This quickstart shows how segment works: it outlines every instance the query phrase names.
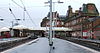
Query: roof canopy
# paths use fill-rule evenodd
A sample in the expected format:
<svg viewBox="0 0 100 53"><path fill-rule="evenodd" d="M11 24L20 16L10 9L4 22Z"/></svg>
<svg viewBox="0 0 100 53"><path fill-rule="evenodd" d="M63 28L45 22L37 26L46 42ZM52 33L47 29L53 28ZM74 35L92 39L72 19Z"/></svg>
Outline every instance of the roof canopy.
<svg viewBox="0 0 100 53"><path fill-rule="evenodd" d="M52 27L52 30L59 31L71 31L72 29L67 28L63 27ZM49 27L39 27L37 28L30 28L30 30L45 30L43 31L49 30Z"/></svg>
<svg viewBox="0 0 100 53"><path fill-rule="evenodd" d="M17 29L21 30L24 29L28 29L26 26L22 25L16 25L18 26L14 26L13 29Z"/></svg>
<svg viewBox="0 0 100 53"><path fill-rule="evenodd" d="M73 29L62 27L53 27L53 30L58 31L71 31Z"/></svg>
<svg viewBox="0 0 100 53"><path fill-rule="evenodd" d="M6 31L10 31L10 29L6 27L2 27L1 29L0 27L0 32Z"/></svg>

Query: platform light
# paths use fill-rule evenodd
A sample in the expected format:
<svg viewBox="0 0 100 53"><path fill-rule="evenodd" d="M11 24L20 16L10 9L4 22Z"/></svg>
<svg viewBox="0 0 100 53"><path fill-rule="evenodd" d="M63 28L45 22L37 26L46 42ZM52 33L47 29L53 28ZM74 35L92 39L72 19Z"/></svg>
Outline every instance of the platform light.
<svg viewBox="0 0 100 53"><path fill-rule="evenodd" d="M5 19L0 19L0 21L3 21Z"/></svg>

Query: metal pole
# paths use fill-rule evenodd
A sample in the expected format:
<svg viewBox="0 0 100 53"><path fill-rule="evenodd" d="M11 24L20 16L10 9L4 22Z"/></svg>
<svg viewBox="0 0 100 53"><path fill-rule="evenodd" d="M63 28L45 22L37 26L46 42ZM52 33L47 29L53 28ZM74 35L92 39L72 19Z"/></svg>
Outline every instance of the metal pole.
<svg viewBox="0 0 100 53"><path fill-rule="evenodd" d="M50 38L49 45L52 46L53 45L52 38L52 0L50 0Z"/></svg>
<svg viewBox="0 0 100 53"><path fill-rule="evenodd" d="M12 27L11 32L11 36L14 36L13 25L13 20L12 23Z"/></svg>
<svg viewBox="0 0 100 53"><path fill-rule="evenodd" d="M54 31L55 26L55 22L53 17L53 39L55 35L55 29Z"/></svg>
<svg viewBox="0 0 100 53"><path fill-rule="evenodd" d="M55 3L57 2L53 2L53 12L55 12Z"/></svg>
<svg viewBox="0 0 100 53"><path fill-rule="evenodd" d="M93 20L92 22L92 39L94 39L94 35L93 32L94 34L93 28L94 24L93 26Z"/></svg>
<svg viewBox="0 0 100 53"><path fill-rule="evenodd" d="M84 19L82 19L81 28L81 33L82 37L80 38L83 38L83 25Z"/></svg>
<svg viewBox="0 0 100 53"><path fill-rule="evenodd" d="M83 23L81 23L81 33L82 37L80 38L83 38Z"/></svg>

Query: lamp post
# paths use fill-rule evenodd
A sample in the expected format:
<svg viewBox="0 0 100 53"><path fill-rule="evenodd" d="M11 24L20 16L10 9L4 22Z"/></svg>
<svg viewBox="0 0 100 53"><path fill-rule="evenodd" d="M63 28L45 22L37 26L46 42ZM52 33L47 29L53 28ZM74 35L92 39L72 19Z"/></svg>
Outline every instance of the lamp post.
<svg viewBox="0 0 100 53"><path fill-rule="evenodd" d="M52 32L52 19L53 21L52 14L52 3L55 5L55 3L64 3L59 1L61 0L58 0L58 2L51 2L53 1L51 0L47 2L45 2L45 4L50 3L49 8L50 6L50 21L49 34L49 45L52 46L53 45L52 36L53 35L54 35ZM54 6L53 6L54 8L56 7ZM54 9L53 8L53 10L54 10Z"/></svg>
<svg viewBox="0 0 100 53"><path fill-rule="evenodd" d="M55 5L56 3L60 4L65 2L61 2L60 0L56 2L52 2L53 4L53 11L55 11Z"/></svg>
<svg viewBox="0 0 100 53"><path fill-rule="evenodd" d="M3 21L5 19L0 19L0 21ZM1 37L1 33L0 31L0 35ZM1 17L1 16L0 15L0 17Z"/></svg>
<svg viewBox="0 0 100 53"><path fill-rule="evenodd" d="M53 4L53 11L55 11L55 4L58 3L60 4L60 3L65 3L60 1L60 0L58 0L57 2L51 2L51 1L45 2L46 5L46 4L51 2ZM53 18L52 20L53 20L53 26L56 26L56 23L57 23L57 16L56 19ZM53 39L55 34L55 31L53 30L52 36L53 35ZM52 14L52 15L54 15ZM50 18L52 18L50 17ZM50 5L51 6L51 5ZM51 8L52 9L52 8ZM54 28L53 29L54 29Z"/></svg>
<svg viewBox="0 0 100 53"><path fill-rule="evenodd" d="M49 1L44 3L47 4L49 3L50 5L49 4L50 10L50 18L49 16L50 21L49 34L49 46L52 46L53 45L52 36L53 35L52 32L52 19L53 21L52 16L52 2L53 4L52 0Z"/></svg>
<svg viewBox="0 0 100 53"><path fill-rule="evenodd" d="M13 28L14 24L14 21L11 21L12 25L11 27L11 31L10 31L12 38L14 36L14 32ZM15 19L17 22L15 25L19 25L18 24L18 21L22 19Z"/></svg>
<svg viewBox="0 0 100 53"><path fill-rule="evenodd" d="M49 4L50 10L50 16L49 19L50 17L50 21L49 34L49 46L52 46L53 45L52 38L52 0L51 0L47 2L45 2L45 4L49 3L50 5Z"/></svg>
<svg viewBox="0 0 100 53"><path fill-rule="evenodd" d="M53 11L55 11L55 5L56 3L60 4L61 3L65 3L63 2L62 2L59 0L56 2L52 2L53 6ZM47 2L44 3L47 4L51 2L49 1Z"/></svg>
<svg viewBox="0 0 100 53"><path fill-rule="evenodd" d="M49 35L50 33L50 37L49 40L50 38L49 45L52 46L53 45L52 40L52 0L50 0L50 30L49 28L50 32Z"/></svg>
<svg viewBox="0 0 100 53"><path fill-rule="evenodd" d="M11 27L11 31L10 31L12 38L14 36L13 25L13 21L11 21L12 25Z"/></svg>

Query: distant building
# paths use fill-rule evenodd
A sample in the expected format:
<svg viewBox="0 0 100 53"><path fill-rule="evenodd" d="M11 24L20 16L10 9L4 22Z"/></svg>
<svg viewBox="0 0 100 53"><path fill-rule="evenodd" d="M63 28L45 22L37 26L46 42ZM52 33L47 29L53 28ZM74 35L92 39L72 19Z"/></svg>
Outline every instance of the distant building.
<svg viewBox="0 0 100 53"><path fill-rule="evenodd" d="M95 28L96 26L100 26L100 17L99 17L99 13L96 7L95 4L92 3L88 3L88 4L83 4L82 8L80 8L80 9L75 11L75 13L72 12L72 9L70 5L69 9L68 9L67 13L68 13L68 16L67 16L68 18L65 20L65 24L64 25L65 25L65 27L68 27L73 29L72 36L74 36L74 37L89 37L89 38L92 38L93 36L99 36L94 33L96 31L97 32L97 31L100 32L100 29L99 29L100 27L98 29ZM95 29L95 30L94 30ZM100 34L100 33L99 33ZM100 36L99 37L100 37Z"/></svg>
<svg viewBox="0 0 100 53"><path fill-rule="evenodd" d="M70 36L71 35L74 37L89 38L96 39L100 39L100 15L97 8L96 8L95 4L91 3L87 3L89 4L83 4L82 7L79 8L79 10L75 10L75 12L73 12L73 8L70 6L68 6L67 14L65 15L59 15L59 13L57 12L52 12L53 14L53 21L52 19L53 23L53 26L56 27L65 27L73 29L72 30L72 32L70 32ZM44 18L41 23L41 27L43 27L50 26L49 19L50 21L49 16L50 18L50 13L48 13L47 17Z"/></svg>
<svg viewBox="0 0 100 53"><path fill-rule="evenodd" d="M64 27L64 21L66 18L67 17L63 15L59 15L59 13L57 12L52 12L53 16L52 14L52 20L53 18L52 22L52 26L55 27ZM50 21L49 23L50 19L50 13L48 13L47 17L43 18L43 19L41 23L41 27L47 27L45 26L49 27L50 25Z"/></svg>

